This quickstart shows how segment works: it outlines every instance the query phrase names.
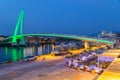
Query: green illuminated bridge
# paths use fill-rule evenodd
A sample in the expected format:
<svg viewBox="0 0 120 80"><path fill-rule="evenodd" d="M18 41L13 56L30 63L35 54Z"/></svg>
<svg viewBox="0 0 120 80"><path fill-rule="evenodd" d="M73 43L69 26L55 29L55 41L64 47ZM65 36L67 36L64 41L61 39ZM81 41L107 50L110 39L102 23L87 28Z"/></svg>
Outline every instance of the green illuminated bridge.
<svg viewBox="0 0 120 80"><path fill-rule="evenodd" d="M60 37L70 39L74 39L86 41L91 42L99 42L109 44L111 45L115 43L114 42L106 40L102 40L91 38L82 37L78 36L65 35L55 34L23 34L23 28L22 30L23 26L24 14L24 10L22 10L19 17L18 21L15 28L14 35L6 38L2 41L11 41L11 43L16 44L17 44L17 40L20 39L20 42L23 43L24 43L24 37L31 36L39 36L52 37ZM18 29L20 28L20 33L18 36L17 32L18 34Z"/></svg>

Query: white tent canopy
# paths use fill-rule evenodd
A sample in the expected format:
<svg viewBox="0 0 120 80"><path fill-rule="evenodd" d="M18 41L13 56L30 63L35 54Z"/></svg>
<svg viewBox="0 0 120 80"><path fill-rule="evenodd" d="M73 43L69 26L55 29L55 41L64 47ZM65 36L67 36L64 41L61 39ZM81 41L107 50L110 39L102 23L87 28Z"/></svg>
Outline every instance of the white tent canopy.
<svg viewBox="0 0 120 80"><path fill-rule="evenodd" d="M67 45L66 45L62 42L61 44L56 46L57 47L67 47Z"/></svg>
<svg viewBox="0 0 120 80"><path fill-rule="evenodd" d="M72 47L76 45L75 44L69 43L67 45L68 47Z"/></svg>

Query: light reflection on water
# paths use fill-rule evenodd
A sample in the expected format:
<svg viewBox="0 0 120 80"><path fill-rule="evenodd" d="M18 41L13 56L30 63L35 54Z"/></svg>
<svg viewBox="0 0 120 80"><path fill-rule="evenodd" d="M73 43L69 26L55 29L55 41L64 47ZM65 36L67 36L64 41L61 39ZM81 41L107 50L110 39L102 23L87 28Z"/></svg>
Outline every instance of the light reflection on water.
<svg viewBox="0 0 120 80"><path fill-rule="evenodd" d="M15 48L9 47L0 47L0 63L4 63L9 61L13 62L21 60L25 57L30 56L37 56L51 53L52 49L52 45L40 45L42 46L37 46L27 47L23 48L25 47L13 47Z"/></svg>

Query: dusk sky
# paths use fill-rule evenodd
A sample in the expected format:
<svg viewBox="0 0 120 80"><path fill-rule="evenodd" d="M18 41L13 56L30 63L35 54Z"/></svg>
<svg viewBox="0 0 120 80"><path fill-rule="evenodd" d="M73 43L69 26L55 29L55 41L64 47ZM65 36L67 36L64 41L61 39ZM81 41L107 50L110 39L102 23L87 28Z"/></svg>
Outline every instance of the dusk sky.
<svg viewBox="0 0 120 80"><path fill-rule="evenodd" d="M24 28L23 32L26 33L52 33L79 34L86 35L91 34L95 34L103 30L111 31L116 32L120 32L120 0L0 0L0 35L11 35L13 34L18 17L22 8L25 10L24 24Z"/></svg>

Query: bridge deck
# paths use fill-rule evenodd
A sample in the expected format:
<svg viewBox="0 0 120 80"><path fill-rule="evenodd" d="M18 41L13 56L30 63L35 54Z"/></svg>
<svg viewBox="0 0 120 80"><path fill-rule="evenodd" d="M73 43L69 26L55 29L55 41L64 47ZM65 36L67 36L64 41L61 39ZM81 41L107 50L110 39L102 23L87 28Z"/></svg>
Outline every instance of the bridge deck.
<svg viewBox="0 0 120 80"><path fill-rule="evenodd" d="M106 40L101 40L93 38L90 38L78 36L71 36L67 35L53 34L25 34L21 35L17 35L15 38L18 39L28 36L43 36L50 37L48 36L53 37L60 37L70 39L74 39L86 41L94 42L98 42L110 44L114 44L114 42ZM5 40L13 39L15 37L12 36L10 37L9 37L3 40Z"/></svg>

